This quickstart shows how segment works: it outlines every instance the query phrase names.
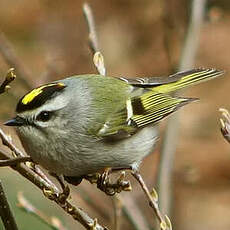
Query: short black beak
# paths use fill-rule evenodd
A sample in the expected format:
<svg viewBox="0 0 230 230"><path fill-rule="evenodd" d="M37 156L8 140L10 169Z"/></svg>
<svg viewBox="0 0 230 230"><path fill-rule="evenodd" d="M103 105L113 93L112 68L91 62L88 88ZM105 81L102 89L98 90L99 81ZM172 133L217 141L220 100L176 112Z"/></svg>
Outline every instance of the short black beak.
<svg viewBox="0 0 230 230"><path fill-rule="evenodd" d="M22 118L18 116L16 116L16 117L12 119L5 122L4 125L9 126L21 126L25 124L25 120Z"/></svg>

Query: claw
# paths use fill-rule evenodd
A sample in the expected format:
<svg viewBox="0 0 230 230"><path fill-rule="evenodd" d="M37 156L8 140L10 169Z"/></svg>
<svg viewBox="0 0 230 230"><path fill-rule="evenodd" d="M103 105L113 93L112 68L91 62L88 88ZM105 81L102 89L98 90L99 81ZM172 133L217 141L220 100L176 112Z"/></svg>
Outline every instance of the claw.
<svg viewBox="0 0 230 230"><path fill-rule="evenodd" d="M67 185L63 188L63 192L59 194L58 198L60 203L63 203L64 204L69 197L70 195L70 189L68 185Z"/></svg>
<svg viewBox="0 0 230 230"><path fill-rule="evenodd" d="M130 183L131 182L123 180L125 179L125 171L122 171L122 172L118 178L115 183L110 182L110 178L109 176L112 171L111 168L107 168L99 177L97 181L97 187L108 195L111 196L116 195L114 194L119 193L122 191L131 191L132 188Z"/></svg>
<svg viewBox="0 0 230 230"><path fill-rule="evenodd" d="M125 171L122 171L117 181L120 182L122 182L125 178Z"/></svg>
<svg viewBox="0 0 230 230"><path fill-rule="evenodd" d="M55 200L57 196L57 195L54 191L43 188L43 193L47 198L51 200Z"/></svg>

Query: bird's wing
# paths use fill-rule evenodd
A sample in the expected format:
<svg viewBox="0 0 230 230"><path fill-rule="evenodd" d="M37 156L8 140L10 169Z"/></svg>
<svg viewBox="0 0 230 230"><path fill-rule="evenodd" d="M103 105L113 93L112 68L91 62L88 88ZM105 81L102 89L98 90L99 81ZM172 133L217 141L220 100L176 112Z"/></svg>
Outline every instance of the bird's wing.
<svg viewBox="0 0 230 230"><path fill-rule="evenodd" d="M134 87L133 94L125 100L125 102L120 103L116 110L112 113L110 112L98 132L99 137L121 134L130 135L134 133L139 129L149 124L152 124L164 118L182 106L197 99L176 97L170 96L168 93L205 81L214 78L223 74L225 72L214 69L195 69L177 73L166 78L140 78L132 80L124 78L119 78ZM142 90L142 93L135 94L135 91L138 91L138 88L146 88L146 90Z"/></svg>
<svg viewBox="0 0 230 230"><path fill-rule="evenodd" d="M125 136L129 136L133 134L146 125L155 123L160 120L167 116L178 109L180 107L190 102L196 100L194 99L177 97L173 97L169 95L156 92L152 91L149 91L140 96L136 96L131 98L126 101L126 106L122 109L112 114L103 125L99 131L97 135L102 137L111 136L116 136L120 135L121 137Z"/></svg>

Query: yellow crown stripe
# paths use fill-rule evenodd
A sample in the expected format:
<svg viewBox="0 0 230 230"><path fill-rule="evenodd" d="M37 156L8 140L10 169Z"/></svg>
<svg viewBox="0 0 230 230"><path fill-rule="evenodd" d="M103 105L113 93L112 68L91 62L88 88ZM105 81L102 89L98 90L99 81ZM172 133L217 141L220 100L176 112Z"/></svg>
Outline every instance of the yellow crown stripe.
<svg viewBox="0 0 230 230"><path fill-rule="evenodd" d="M44 91L43 90L43 89L48 87L56 85L59 86L64 86L64 84L62 83L52 83L50 84L44 85L40 87L33 90L24 96L22 100L22 103L25 105L29 103L35 99L33 98L35 98Z"/></svg>

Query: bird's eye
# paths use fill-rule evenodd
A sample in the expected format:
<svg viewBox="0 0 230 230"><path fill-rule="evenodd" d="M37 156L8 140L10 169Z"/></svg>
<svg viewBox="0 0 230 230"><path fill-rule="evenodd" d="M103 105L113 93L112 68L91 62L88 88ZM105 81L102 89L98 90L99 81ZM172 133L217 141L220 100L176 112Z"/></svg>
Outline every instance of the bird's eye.
<svg viewBox="0 0 230 230"><path fill-rule="evenodd" d="M51 117L52 113L48 111L42 111L37 117L36 119L39 121L43 121L44 122L48 121Z"/></svg>

